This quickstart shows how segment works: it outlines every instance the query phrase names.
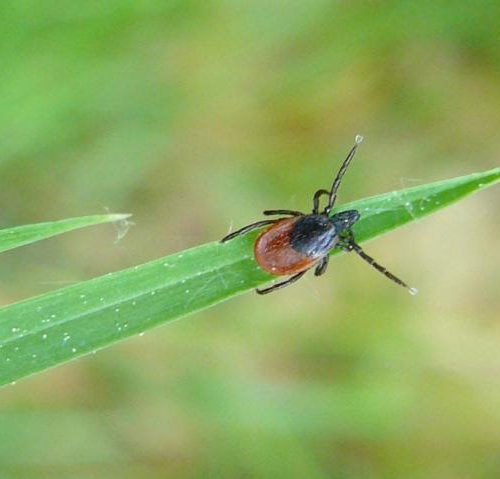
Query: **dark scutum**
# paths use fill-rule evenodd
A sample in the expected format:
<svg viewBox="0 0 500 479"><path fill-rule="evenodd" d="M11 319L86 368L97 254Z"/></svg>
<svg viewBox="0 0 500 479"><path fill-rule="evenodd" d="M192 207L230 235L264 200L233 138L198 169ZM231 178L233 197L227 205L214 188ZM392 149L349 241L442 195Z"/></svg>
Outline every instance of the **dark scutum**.
<svg viewBox="0 0 500 479"><path fill-rule="evenodd" d="M308 215L302 217L297 220L290 234L290 243L293 249L309 257L320 258L329 252L339 240L335 227L332 223L329 218L324 215Z"/></svg>

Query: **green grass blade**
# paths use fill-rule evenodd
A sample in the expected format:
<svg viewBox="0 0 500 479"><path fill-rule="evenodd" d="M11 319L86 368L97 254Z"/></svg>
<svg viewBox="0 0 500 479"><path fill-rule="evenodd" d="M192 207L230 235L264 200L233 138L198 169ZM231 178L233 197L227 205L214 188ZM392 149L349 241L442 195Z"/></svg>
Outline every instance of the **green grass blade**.
<svg viewBox="0 0 500 479"><path fill-rule="evenodd" d="M253 259L252 245L257 233L254 232L225 244L213 242L135 267L68 287L0 309L0 384L5 384L27 375L67 361L158 325L181 317L253 288L269 279L269 275L259 269ZM500 168L489 171L384 194L343 205L340 209L358 208L362 216L355 229L358 241L364 241L429 214L454 202L467 195L500 181Z"/></svg>
<svg viewBox="0 0 500 479"><path fill-rule="evenodd" d="M55 221L13 227L0 230L0 252L12 249L80 228L95 225L102 223L121 221L131 216L126 214L107 214L105 215L97 215L73 218Z"/></svg>
<svg viewBox="0 0 500 479"><path fill-rule="evenodd" d="M353 227L357 241L362 242L380 235L412 221L419 219L455 202L468 195L490 186L500 181L500 167L488 171L436 182L380 195L342 205L338 210L358 209L361 215L361 220Z"/></svg>

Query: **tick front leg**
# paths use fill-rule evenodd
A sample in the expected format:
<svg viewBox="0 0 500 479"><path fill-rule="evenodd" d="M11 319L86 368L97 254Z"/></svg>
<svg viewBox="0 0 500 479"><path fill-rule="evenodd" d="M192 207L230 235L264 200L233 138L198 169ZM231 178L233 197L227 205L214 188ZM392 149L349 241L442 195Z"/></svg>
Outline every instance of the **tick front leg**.
<svg viewBox="0 0 500 479"><path fill-rule="evenodd" d="M314 214L318 214L319 212L319 201L321 196L325 195L329 195L330 193L329 191L324 189L319 189L321 190L316 191L313 198L313 208L312 213Z"/></svg>
<svg viewBox="0 0 500 479"><path fill-rule="evenodd" d="M306 270L292 276L288 279L285 281L278 283L275 284L267 288L263 289L256 289L256 292L261 295L270 293L279 289L281 289L299 280L308 270Z"/></svg>
<svg viewBox="0 0 500 479"><path fill-rule="evenodd" d="M219 241L222 243L226 242L238 236L246 233L254 229L260 228L260 227L275 223L280 220L263 220L246 226L242 228L227 235Z"/></svg>

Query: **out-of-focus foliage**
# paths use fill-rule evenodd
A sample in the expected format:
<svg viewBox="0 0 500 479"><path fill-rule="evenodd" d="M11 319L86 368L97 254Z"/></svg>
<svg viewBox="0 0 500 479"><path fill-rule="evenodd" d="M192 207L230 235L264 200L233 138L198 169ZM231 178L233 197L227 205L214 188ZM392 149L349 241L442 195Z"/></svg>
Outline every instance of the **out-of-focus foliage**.
<svg viewBox="0 0 500 479"><path fill-rule="evenodd" d="M395 1L309 2L127 1L88 2L7 0L0 3L0 223L5 226L113 210L132 212L136 226L116 245L114 231L90 230L1 255L0 298L4 304L223 236L230 227L253 221L264 208L308 208L313 190L327 185L357 132L367 138L341 189L342 201L498 166L500 114L500 4L495 1ZM3 389L0 395L0 474L9 477L179 477L442 478L473 477L496 478L500 475L500 359L498 191L492 190L369 245L369 253L420 288L417 299L398 292L354 257L340 257L322 280L310 278L265 299L248 295L80 361Z"/></svg>

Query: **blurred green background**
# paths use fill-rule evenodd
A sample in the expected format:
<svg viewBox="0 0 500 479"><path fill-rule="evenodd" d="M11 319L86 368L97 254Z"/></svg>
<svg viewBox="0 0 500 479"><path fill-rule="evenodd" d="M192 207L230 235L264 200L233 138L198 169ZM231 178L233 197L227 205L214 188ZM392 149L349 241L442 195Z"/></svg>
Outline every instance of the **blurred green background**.
<svg viewBox="0 0 500 479"><path fill-rule="evenodd" d="M313 190L327 186L358 132L366 138L341 190L340 202L499 166L500 138L500 3L496 0L330 2L325 0L231 2L220 0L68 1L2 0L0 12L0 223L7 226L110 211L133 213L135 225L119 243L112 226L92 228L3 254L0 259L0 301L5 304L222 237L227 231L258 219L265 208L309 209ZM497 187L367 245L367 251L421 291L415 299L373 271L357 257L336 257L321 281L310 275L295 286L264 298L248 294L67 365L40 374L0 390L0 478L419 478L500 478L500 255Z"/></svg>

